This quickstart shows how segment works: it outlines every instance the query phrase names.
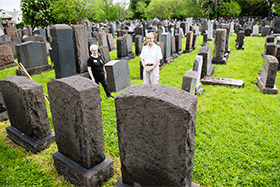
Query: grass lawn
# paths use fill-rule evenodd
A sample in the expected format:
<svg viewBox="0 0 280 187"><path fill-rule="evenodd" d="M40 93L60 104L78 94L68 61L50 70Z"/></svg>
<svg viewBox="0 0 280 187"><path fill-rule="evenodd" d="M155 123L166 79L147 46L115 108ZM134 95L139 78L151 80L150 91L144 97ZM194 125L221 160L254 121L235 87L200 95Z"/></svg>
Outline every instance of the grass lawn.
<svg viewBox="0 0 280 187"><path fill-rule="evenodd" d="M201 85L204 90L203 95L198 95L195 146L195 159L193 173L193 181L203 186L280 186L280 94L274 95L266 95L261 93L255 82L263 63L261 55L264 51L265 37L245 37L244 46L246 50L234 50L236 35L231 35L229 45L231 52L226 65L215 65L215 72L213 76L225 78L240 79L244 81L245 86L241 88L223 86ZM57 151L56 142L52 143L47 149L35 155L16 145L7 137L5 127L10 125L9 121L0 122L0 186L75 186L58 174L53 164L52 154ZM107 99L102 87L100 91L103 102L101 103L106 155L114 160L115 167L114 176L102 186L109 187L113 186L121 175L116 124L114 99ZM193 62L201 46L202 36L197 37L197 48L192 52L181 55L170 64L166 65L161 69L159 84L167 85L181 89L183 75L193 66ZM140 58L137 57L129 61L131 82L133 86L141 84L139 65ZM54 70L31 76L35 81L43 85L44 92L47 93L47 84L55 75ZM15 76L15 66L1 71L0 78ZM47 109L52 130L54 130L49 106L47 103ZM280 73L277 73L276 86L280 89ZM111 59L115 59L117 55L115 51L110 52ZM214 49L214 40L208 44ZM185 37L182 45L184 50ZM114 97L120 93L113 93Z"/></svg>

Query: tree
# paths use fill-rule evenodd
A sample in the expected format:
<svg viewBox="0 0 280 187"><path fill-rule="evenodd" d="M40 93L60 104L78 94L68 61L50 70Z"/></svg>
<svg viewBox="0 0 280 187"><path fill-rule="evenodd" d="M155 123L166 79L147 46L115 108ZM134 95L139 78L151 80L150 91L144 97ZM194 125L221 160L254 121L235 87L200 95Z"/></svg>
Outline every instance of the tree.
<svg viewBox="0 0 280 187"><path fill-rule="evenodd" d="M171 5L170 0L152 0L148 6L147 9L145 16L148 19L154 18L165 19L170 19L173 15L174 14L172 10L173 8L169 5Z"/></svg>
<svg viewBox="0 0 280 187"><path fill-rule="evenodd" d="M136 3L140 2L144 2L146 5L146 7L150 4L151 0L130 0L130 7L129 7L134 14L133 17L133 19L141 19L141 17L146 17L142 14L146 14L145 13L141 11L142 12L136 11L138 4Z"/></svg>
<svg viewBox="0 0 280 187"><path fill-rule="evenodd" d="M220 9L220 15L223 17L228 18L232 17L236 17L240 14L241 10L241 8L239 4L236 2L232 1L230 2L223 2Z"/></svg>
<svg viewBox="0 0 280 187"><path fill-rule="evenodd" d="M21 3L21 8L22 12L23 20L25 24L30 25L34 28L38 26L46 27L50 25L52 23L53 19L53 12L51 6L51 1L49 0L22 0Z"/></svg>

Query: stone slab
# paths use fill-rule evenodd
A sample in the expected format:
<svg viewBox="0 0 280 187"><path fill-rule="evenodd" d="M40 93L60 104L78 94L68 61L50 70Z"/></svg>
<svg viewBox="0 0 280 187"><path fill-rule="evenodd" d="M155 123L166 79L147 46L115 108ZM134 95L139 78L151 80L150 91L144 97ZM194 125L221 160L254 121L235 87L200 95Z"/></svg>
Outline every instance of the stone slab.
<svg viewBox="0 0 280 187"><path fill-rule="evenodd" d="M35 154L45 149L49 144L55 140L55 133L52 131L49 135L44 138L40 140L36 141L29 136L25 134L16 128L12 126L7 126L6 129L8 137L17 144L24 148L28 151L30 151Z"/></svg>
<svg viewBox="0 0 280 187"><path fill-rule="evenodd" d="M53 154L54 164L59 174L63 175L64 177L65 178L74 184L80 186L102 186L103 182L112 177L114 172L114 163L112 159L106 157L101 163L87 170L78 164L62 154L58 152L57 152Z"/></svg>
<svg viewBox="0 0 280 187"><path fill-rule="evenodd" d="M226 78L213 77L209 76L205 76L202 80L201 78L201 83L205 85L225 85L237 87L243 87L244 85L244 84L243 80L232 79Z"/></svg>
<svg viewBox="0 0 280 187"><path fill-rule="evenodd" d="M274 87L272 88L265 87L264 83L262 82L260 77L257 77L257 84L260 89L261 92L265 94L278 94L278 89L274 84Z"/></svg>
<svg viewBox="0 0 280 187"><path fill-rule="evenodd" d="M46 65L39 66L35 67L29 68L26 69L29 74L31 75L35 74L39 74L43 72L52 70L52 65L48 64ZM16 74L17 76L21 76L25 75L20 69L16 69Z"/></svg>
<svg viewBox="0 0 280 187"><path fill-rule="evenodd" d="M212 64L226 64L227 60L227 58L214 58L213 56L212 60Z"/></svg>
<svg viewBox="0 0 280 187"><path fill-rule="evenodd" d="M5 112L1 112L0 115L0 122L5 121L9 119L7 111L3 111Z"/></svg>

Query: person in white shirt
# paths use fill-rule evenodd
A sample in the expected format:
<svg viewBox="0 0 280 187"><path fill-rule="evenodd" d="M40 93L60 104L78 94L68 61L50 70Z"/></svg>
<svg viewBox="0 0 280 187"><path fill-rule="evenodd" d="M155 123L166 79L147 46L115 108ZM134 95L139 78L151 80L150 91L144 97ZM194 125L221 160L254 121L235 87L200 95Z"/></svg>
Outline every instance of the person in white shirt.
<svg viewBox="0 0 280 187"><path fill-rule="evenodd" d="M143 84L158 84L159 78L159 63L162 58L163 58L162 55L161 48L153 42L154 40L154 34L152 33L148 33L146 36L146 40L148 43L148 45L144 46L141 52L140 56L142 65L144 70L143 73Z"/></svg>

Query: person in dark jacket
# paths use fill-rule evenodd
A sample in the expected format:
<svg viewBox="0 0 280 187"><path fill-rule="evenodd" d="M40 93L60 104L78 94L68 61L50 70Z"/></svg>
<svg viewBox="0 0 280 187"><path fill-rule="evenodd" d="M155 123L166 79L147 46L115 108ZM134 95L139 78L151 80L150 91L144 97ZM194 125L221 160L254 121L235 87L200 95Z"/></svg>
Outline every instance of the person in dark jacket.
<svg viewBox="0 0 280 187"><path fill-rule="evenodd" d="M111 94L108 84L106 80L107 76L103 61L101 57L98 52L98 48L97 45L94 44L90 46L90 49L91 53L92 53L87 61L87 66L89 74L92 80L96 82L97 84L101 83L106 93L108 99L108 97L114 98Z"/></svg>

